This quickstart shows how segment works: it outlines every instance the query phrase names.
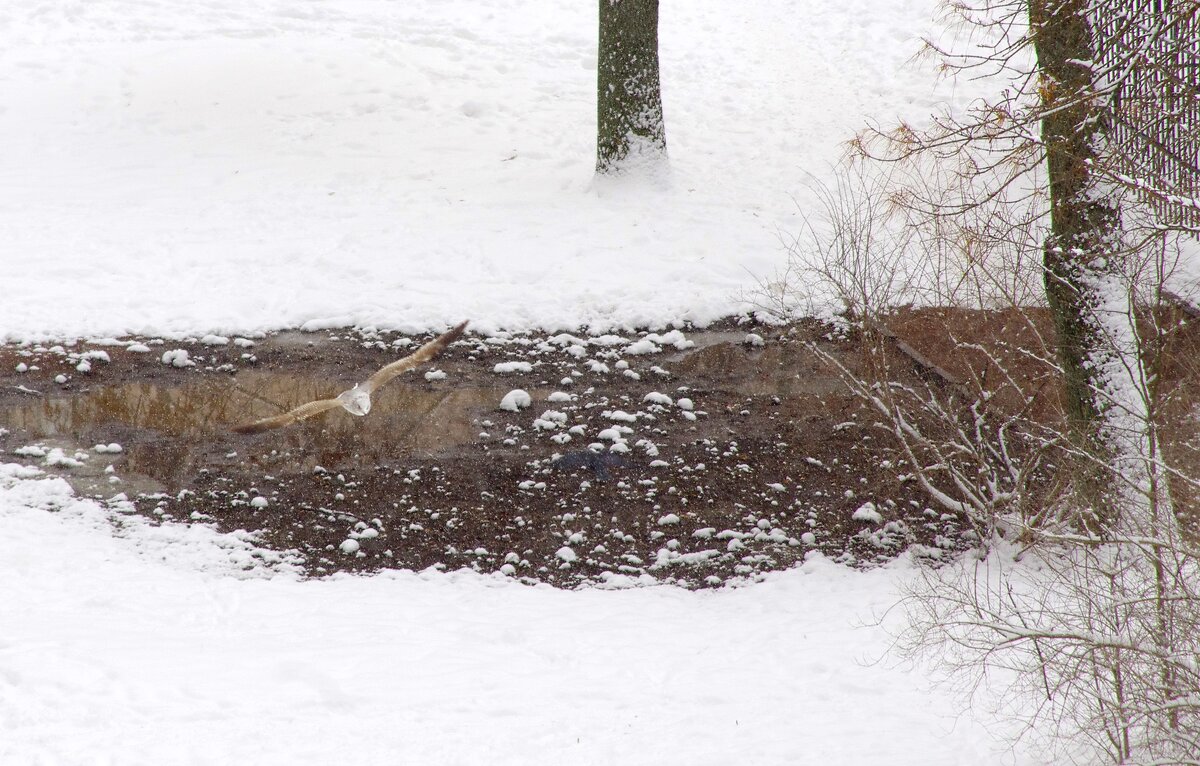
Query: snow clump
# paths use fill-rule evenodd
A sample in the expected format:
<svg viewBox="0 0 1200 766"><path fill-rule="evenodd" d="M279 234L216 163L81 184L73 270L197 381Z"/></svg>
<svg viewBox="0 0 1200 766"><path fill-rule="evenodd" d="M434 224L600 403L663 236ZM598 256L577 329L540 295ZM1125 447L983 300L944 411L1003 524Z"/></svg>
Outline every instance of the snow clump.
<svg viewBox="0 0 1200 766"><path fill-rule="evenodd" d="M529 393L521 389L514 389L504 396L498 406L502 410L516 412L532 405L532 399Z"/></svg>
<svg viewBox="0 0 1200 766"><path fill-rule="evenodd" d="M853 520L875 523L881 523L883 519L876 506L873 502L868 501L864 503L855 510L852 515Z"/></svg>
<svg viewBox="0 0 1200 766"><path fill-rule="evenodd" d="M555 410L546 410L541 416L533 422L533 427L539 430L553 431L563 427L568 423L568 416L563 412Z"/></svg>
<svg viewBox="0 0 1200 766"><path fill-rule="evenodd" d="M179 368L195 366L195 362L189 358L189 352L184 349L176 349L164 353L161 358L161 362L166 365L170 365Z"/></svg>
<svg viewBox="0 0 1200 766"><path fill-rule="evenodd" d="M592 345L603 347L611 347L627 343L627 339L621 336L613 334L603 334L591 338L589 342Z"/></svg>
<svg viewBox="0 0 1200 766"><path fill-rule="evenodd" d="M494 368L494 372L499 374L517 372L528 373L532 371L532 364L524 361L512 361L508 362L497 363Z"/></svg>
<svg viewBox="0 0 1200 766"><path fill-rule="evenodd" d="M694 347L695 343L685 337L681 331L677 330L673 330L663 334L649 333L644 339L663 345L670 345L681 351Z"/></svg>
<svg viewBox="0 0 1200 766"><path fill-rule="evenodd" d="M84 452L76 452L73 457L66 454L64 450L56 447L51 449L46 455L43 463L48 466L59 466L67 468L72 468L81 467L89 456Z"/></svg>
<svg viewBox="0 0 1200 766"><path fill-rule="evenodd" d="M635 355L641 355L652 354L661 352L661 347L645 337L623 348L624 353Z"/></svg>
<svg viewBox="0 0 1200 766"><path fill-rule="evenodd" d="M605 411L601 414L606 418L615 421L630 423L636 422L638 416L621 410L615 410L613 411Z"/></svg>
<svg viewBox="0 0 1200 766"><path fill-rule="evenodd" d="M597 439L608 440L618 442L624 441L624 433L632 433L632 429L622 426L614 426L601 430L597 435Z"/></svg>

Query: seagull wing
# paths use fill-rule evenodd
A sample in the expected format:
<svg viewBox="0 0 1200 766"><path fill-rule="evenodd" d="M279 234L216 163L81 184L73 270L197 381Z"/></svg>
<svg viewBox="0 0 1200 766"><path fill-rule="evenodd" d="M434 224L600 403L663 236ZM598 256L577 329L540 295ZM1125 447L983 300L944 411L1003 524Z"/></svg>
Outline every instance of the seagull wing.
<svg viewBox="0 0 1200 766"><path fill-rule="evenodd" d="M368 395L400 374L436 357L450 344L461 336L468 323L464 321L444 334L424 345L411 354L384 367L372 375L361 387ZM287 426L330 410L345 407L339 399L333 398L309 402L280 415L266 418L233 428L236 433L252 434Z"/></svg>
<svg viewBox="0 0 1200 766"><path fill-rule="evenodd" d="M405 371L412 369L436 357L450 344L459 338L463 333L468 323L464 321L444 334L425 344L411 354L387 365L375 373L362 385L369 395L377 389Z"/></svg>
<svg viewBox="0 0 1200 766"><path fill-rule="evenodd" d="M343 407L337 398L309 402L280 415L259 420L233 428L232 430L238 433L251 434L279 428L290 425L294 423L317 415L332 409L338 409Z"/></svg>

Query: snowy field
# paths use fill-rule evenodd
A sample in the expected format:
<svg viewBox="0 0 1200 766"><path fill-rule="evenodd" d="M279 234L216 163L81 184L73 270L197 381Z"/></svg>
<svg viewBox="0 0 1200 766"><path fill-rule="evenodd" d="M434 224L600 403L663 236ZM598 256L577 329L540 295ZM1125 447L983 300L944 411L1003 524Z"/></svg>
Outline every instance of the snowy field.
<svg viewBox="0 0 1200 766"><path fill-rule="evenodd" d="M1012 764L1014 758L951 696L885 659L886 632L872 623L892 603L903 568L860 573L818 559L754 586L698 593L670 587L569 592L514 584L469 573L406 573L305 583L289 576L234 576L250 558L246 543L193 528L149 528L132 516L118 539L95 503L74 500L60 480L19 480L13 466L0 467L0 558L4 583L0 613L0 764L256 764L689 764L773 764L933 766Z"/></svg>
<svg viewBox="0 0 1200 766"><path fill-rule="evenodd" d="M662 326L685 320L704 322L747 308L742 295L783 263L780 235L796 234L808 173L826 177L844 142L869 118L922 117L937 101L957 95L953 83L936 84L931 70L905 64L932 23L934 0L847 0L843 2L672 0L662 3L662 78L673 176L666 186L594 188L596 9L594 0L294 0L8 0L0 5L0 207L0 339L146 334L239 333L288 327L357 324L414 332L472 319L476 329Z"/></svg>
<svg viewBox="0 0 1200 766"><path fill-rule="evenodd" d="M708 321L747 309L743 293L783 264L780 236L796 232L807 174L826 175L844 140L868 118L920 117L955 90L905 63L932 22L933 0L847 0L840 2L665 0L662 10L663 79L673 177L663 185L593 185L596 2L552 0L6 0L0 17L0 340L221 333L357 324L417 332L472 318L476 330L634 327ZM565 592L462 573L408 573L307 582L242 538L172 525L155 528L72 496L64 483L0 462L0 765L169 764L777 764L925 766L1033 764L989 734L995 722L963 712L962 700L884 657L896 615L876 626L908 572L903 566L859 574L818 559L755 585L694 594L673 587Z"/></svg>

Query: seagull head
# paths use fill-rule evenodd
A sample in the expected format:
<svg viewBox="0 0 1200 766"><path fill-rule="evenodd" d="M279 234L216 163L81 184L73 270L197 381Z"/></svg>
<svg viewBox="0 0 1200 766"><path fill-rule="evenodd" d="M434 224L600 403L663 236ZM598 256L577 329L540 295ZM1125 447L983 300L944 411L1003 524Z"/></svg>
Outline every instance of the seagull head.
<svg viewBox="0 0 1200 766"><path fill-rule="evenodd" d="M356 384L353 388L343 392L336 397L337 400L346 411L357 416L364 416L369 413L371 406L370 393Z"/></svg>

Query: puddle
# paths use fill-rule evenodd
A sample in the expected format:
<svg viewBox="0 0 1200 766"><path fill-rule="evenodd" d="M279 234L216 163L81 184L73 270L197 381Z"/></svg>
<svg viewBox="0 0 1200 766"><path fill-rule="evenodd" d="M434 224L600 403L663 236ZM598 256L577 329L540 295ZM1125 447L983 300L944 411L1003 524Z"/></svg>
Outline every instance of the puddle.
<svg viewBox="0 0 1200 766"><path fill-rule="evenodd" d="M722 342L708 345L689 352L678 360L675 368L682 374L705 377L719 382L722 386L746 396L767 396L826 395L846 392L846 387L837 374L810 352L803 348L771 346L761 350L753 350L741 343ZM842 357L842 351L834 349L830 352Z"/></svg>
<svg viewBox="0 0 1200 766"><path fill-rule="evenodd" d="M452 383L426 383L414 378L394 381L376 392L370 414L359 418L339 409L277 430L246 436L231 432L233 427L282 413L306 402L333 397L354 383L340 377L341 367L358 361L331 361L327 352L316 370L288 372L244 368L235 375L209 374L188 379L182 375L98 386L71 393L19 399L0 410L0 427L11 432L0 444L10 450L33 444L87 455L86 464L61 473L83 494L178 492L206 472L246 471L273 474L324 467L336 471L446 457L464 447L504 448L505 426L489 427L489 421L504 421L495 408L513 385L525 387L539 401L549 394L546 381L561 378L579 365L568 357L553 360L531 379L507 379L494 375L489 362L459 366ZM845 393L843 385L830 369L797 344L753 348L743 343L745 332L721 330L691 333L694 348L661 357L637 358L637 363L670 363L675 384L695 384L745 397L791 397ZM301 333L284 333L269 344L282 358L307 359L315 340ZM95 444L121 444L120 460L92 450ZM725 427L706 422L698 425L702 433L723 432ZM325 343L325 352L351 349L347 344ZM516 346L507 353L525 353ZM111 478L119 470L120 483Z"/></svg>
<svg viewBox="0 0 1200 766"><path fill-rule="evenodd" d="M295 552L313 575L397 568L467 568L567 586L617 577L650 577L701 588L791 565L814 548L842 561L887 559L901 530L914 530L926 545L955 536L954 521L926 522L915 489L884 477L879 466L893 457L882 444L846 427L861 407L802 341L826 342L828 329L813 323L779 336L758 328L766 347L746 345L744 328L687 332L690 349L638 355L609 342L565 347L539 338L463 339L435 362L445 380L406 374L376 392L369 415L358 418L339 408L277 430L242 435L231 429L339 394L398 354L391 336L286 333L256 341L252 347L181 342L193 364L181 368L163 364L160 355L109 347L103 360L81 370L81 357L61 349L0 347L0 453L64 478L81 494L106 497L124 492L133 511L153 519L254 532L265 547ZM872 497L904 524L888 530L864 530L850 515ZM598 469L582 460L555 462L562 455L594 448L622 453ZM534 405L518 412L498 411L503 396L516 387L530 392ZM852 365L853 344L830 340L826 350Z"/></svg>
<svg viewBox="0 0 1200 766"><path fill-rule="evenodd" d="M286 453L292 468L386 462L406 456L432 457L477 440L487 413L491 413L509 388L491 387L426 387L394 382L376 392L370 414L359 418L339 409L282 429L248 437L232 433L231 427L282 412L309 401L331 397L349 386L325 379L248 371L233 377L222 377L177 386L143 382L100 388L71 396L41 398L0 411L0 426L22 435L27 442L74 451L91 451L94 444L122 444L122 475L148 478L155 491L178 488L182 476L206 465L225 465L246 460L268 467ZM95 489L94 471L72 471L72 478L88 479L79 488ZM92 453L88 463L104 462Z"/></svg>

